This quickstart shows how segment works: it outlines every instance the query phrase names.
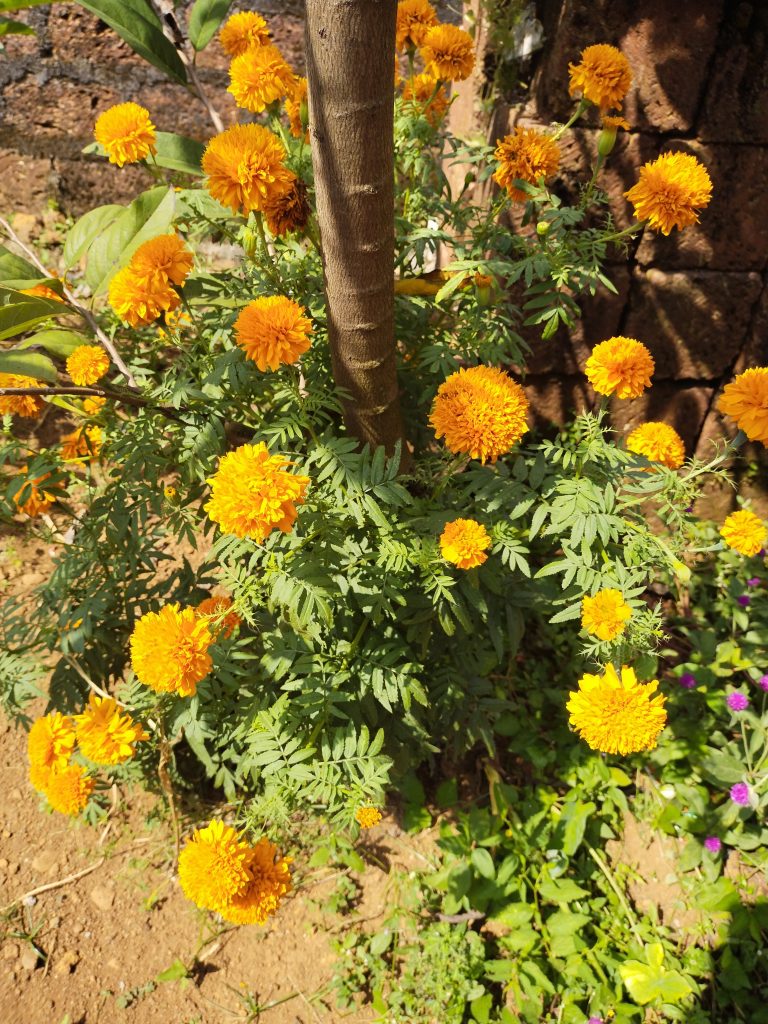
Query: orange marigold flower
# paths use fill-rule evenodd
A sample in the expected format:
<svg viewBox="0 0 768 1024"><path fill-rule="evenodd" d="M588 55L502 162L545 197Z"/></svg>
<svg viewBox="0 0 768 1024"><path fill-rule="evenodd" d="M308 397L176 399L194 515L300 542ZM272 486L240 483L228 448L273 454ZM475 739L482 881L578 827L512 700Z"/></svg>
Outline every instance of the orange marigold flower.
<svg viewBox="0 0 768 1024"><path fill-rule="evenodd" d="M613 130L622 129L628 131L631 127L629 122L625 118L618 116L603 115L601 119L601 124L604 129Z"/></svg>
<svg viewBox="0 0 768 1024"><path fill-rule="evenodd" d="M276 846L266 838L261 838L249 851L246 861L246 866L250 879L245 888L237 893L224 905L220 907L219 912L224 919L233 924L264 924L271 915L275 914L284 895L291 891L292 882L289 865L292 859L280 856Z"/></svg>
<svg viewBox="0 0 768 1024"><path fill-rule="evenodd" d="M242 841L235 830L219 820L213 820L204 828L196 830L180 852L178 863L179 882L186 897L200 907L218 912L237 894L245 889L250 880L247 863L251 848L246 842Z"/></svg>
<svg viewBox="0 0 768 1024"><path fill-rule="evenodd" d="M62 303L66 301L55 290L44 284L39 284L29 288L20 290L20 293L33 297L42 298Z"/></svg>
<svg viewBox="0 0 768 1024"><path fill-rule="evenodd" d="M0 414L5 415L15 414L25 418L34 418L41 412L45 404L42 398L36 395L9 395L0 397ZM24 375L0 372L0 389L9 388L38 388L45 387L45 384L33 378Z"/></svg>
<svg viewBox="0 0 768 1024"><path fill-rule="evenodd" d="M239 56L251 47L267 45L270 41L270 34L265 19L257 13L249 11L232 14L220 30L219 37L222 46L226 53L233 57Z"/></svg>
<svg viewBox="0 0 768 1024"><path fill-rule="evenodd" d="M631 617L631 609L625 602L620 590L608 588L600 591L593 596L586 595L582 602L582 615L581 619L582 627L588 632L604 641L611 641L624 632L627 623Z"/></svg>
<svg viewBox="0 0 768 1024"><path fill-rule="evenodd" d="M269 230L273 236L278 237L290 232L303 229L307 223L310 215L310 208L307 199L307 189L305 183L295 178L291 185L284 191L277 193L266 202L263 209L264 216Z"/></svg>
<svg viewBox="0 0 768 1024"><path fill-rule="evenodd" d="M91 692L88 705L84 712L74 718L76 726L78 745L83 756L98 764L111 765L122 763L134 755L136 743L149 738L140 723L135 722L129 714L122 714L115 700L111 698L102 698Z"/></svg>
<svg viewBox="0 0 768 1024"><path fill-rule="evenodd" d="M56 711L36 720L30 729L27 739L28 756L30 765L30 780L35 789L42 792L47 785L51 770L55 767L65 767L74 750L76 739L75 729L73 720Z"/></svg>
<svg viewBox="0 0 768 1024"><path fill-rule="evenodd" d="M230 69L230 85L227 89L233 96L238 106L254 113L259 113L272 103L290 95L293 91L295 75L276 47L271 45L264 45L250 48L233 60Z"/></svg>
<svg viewBox="0 0 768 1024"><path fill-rule="evenodd" d="M115 105L99 116L95 124L94 133L96 141L102 145L108 154L109 162L116 164L120 167L127 163L135 163L145 158L151 153L156 153L156 132L148 111L144 107L132 102Z"/></svg>
<svg viewBox="0 0 768 1024"><path fill-rule="evenodd" d="M80 386L87 386L94 383L103 377L109 369L109 358L106 352L100 346L80 345L71 353L66 362L67 371L74 384Z"/></svg>
<svg viewBox="0 0 768 1024"><path fill-rule="evenodd" d="M295 363L309 348L311 343L312 325L303 306L284 296L267 296L251 301L239 314L234 325L236 340L248 358L254 360L261 371L276 370L282 365Z"/></svg>
<svg viewBox="0 0 768 1024"><path fill-rule="evenodd" d="M484 563L487 559L485 552L491 545L491 540L484 526L472 519L459 519L447 523L440 538L441 551L444 558L461 569L471 569Z"/></svg>
<svg viewBox="0 0 768 1024"><path fill-rule="evenodd" d="M439 24L435 8L426 0L400 0L397 7L396 32L396 48L400 50L421 46L428 29Z"/></svg>
<svg viewBox="0 0 768 1024"><path fill-rule="evenodd" d="M598 344L593 350L585 366L585 374L596 391L604 395L616 394L621 399L638 397L650 384L655 364L650 352L645 345L634 339L620 336L616 336Z"/></svg>
<svg viewBox="0 0 768 1024"><path fill-rule="evenodd" d="M744 509L728 514L719 532L729 547L741 554L749 557L755 555L768 544L768 531L765 524L756 514L749 510Z"/></svg>
<svg viewBox="0 0 768 1024"><path fill-rule="evenodd" d="M50 478L50 474L44 474L33 479L25 481L21 489L14 494L13 500L19 512L34 517L47 511L54 503L57 495L41 489L41 485ZM27 468L22 468L20 473L24 475L28 472Z"/></svg>
<svg viewBox="0 0 768 1024"><path fill-rule="evenodd" d="M719 402L720 411L734 418L739 429L743 430L749 439L768 445L768 367L755 367L746 370L725 386Z"/></svg>
<svg viewBox="0 0 768 1024"><path fill-rule="evenodd" d="M431 412L430 421L438 438L444 437L446 446L454 453L464 453L483 462L495 462L499 456L509 451L527 430L526 417L529 405L522 387L500 369L483 365L457 371L440 385Z"/></svg>
<svg viewBox="0 0 768 1024"><path fill-rule="evenodd" d="M131 263L114 275L109 286L109 302L116 314L132 327L146 325L159 317L161 313L175 309L181 302L178 294L163 275L158 275L153 279L136 272Z"/></svg>
<svg viewBox="0 0 768 1024"><path fill-rule="evenodd" d="M157 612L146 613L137 621L130 639L132 666L139 681L158 693L175 693L183 697L195 696L197 686L210 672L213 663L208 651L213 639L207 620L200 618L192 608L181 609L178 603L170 603Z"/></svg>
<svg viewBox="0 0 768 1024"><path fill-rule="evenodd" d="M297 515L296 504L303 502L310 478L286 472L283 467L295 464L279 455L271 455L265 444L260 442L256 445L245 445L227 454L221 459L218 470L208 481L211 486L211 497L205 508L210 518L219 525L223 532L242 538L248 537L262 543L273 529L278 529L285 533L291 531Z"/></svg>
<svg viewBox="0 0 768 1024"><path fill-rule="evenodd" d="M373 827L382 819L382 815L379 809L368 805L357 807L355 814L355 819L362 829L367 829Z"/></svg>
<svg viewBox="0 0 768 1024"><path fill-rule="evenodd" d="M622 666L620 679L613 665L607 665L603 675L584 674L579 681L578 690L570 692L567 707L570 713L569 723L593 750L609 754L629 754L655 747L659 736L666 723L665 697L661 695L651 697L658 687L658 681L654 680L645 685L639 683L632 667Z"/></svg>
<svg viewBox="0 0 768 1024"><path fill-rule="evenodd" d="M569 64L570 80L569 91L571 96L580 91L584 98L604 110L611 108L620 109L632 81L631 69L627 58L616 48L607 44L594 44L583 50L579 64Z"/></svg>
<svg viewBox="0 0 768 1024"><path fill-rule="evenodd" d="M106 403L106 398L98 396L93 396L83 400L83 412L89 416L95 416L99 413Z"/></svg>
<svg viewBox="0 0 768 1024"><path fill-rule="evenodd" d="M642 455L651 461L662 463L669 468L675 470L681 467L685 459L685 447L682 438L671 426L662 422L646 422L631 432L627 438L626 445L629 451Z"/></svg>
<svg viewBox="0 0 768 1024"><path fill-rule="evenodd" d="M56 766L52 768L44 792L51 808L61 813L72 816L78 815L86 805L94 788L95 782L86 772L83 767L77 764L68 764L60 767Z"/></svg>
<svg viewBox="0 0 768 1024"><path fill-rule="evenodd" d="M441 122L449 105L448 93L444 84L430 74L422 73L407 81L404 87L402 95L404 101L410 101L422 108L421 113L432 127L436 128Z"/></svg>
<svg viewBox="0 0 768 1024"><path fill-rule="evenodd" d="M420 44L420 52L429 72L436 78L449 81L459 81L467 79L472 72L475 62L474 43L471 36L461 28L450 24L440 24L427 29Z"/></svg>
<svg viewBox="0 0 768 1024"><path fill-rule="evenodd" d="M134 253L129 264L134 272L151 280L154 284L166 286L169 281L175 285L182 286L192 268L193 256L180 237L173 232L154 237L141 245Z"/></svg>
<svg viewBox="0 0 768 1024"><path fill-rule="evenodd" d="M103 438L101 429L97 426L88 426L79 428L61 438L61 457L64 461L81 462L87 461L98 456L102 448Z"/></svg>
<svg viewBox="0 0 768 1024"><path fill-rule="evenodd" d="M707 206L711 200L712 183L706 169L693 155L677 152L663 154L654 161L645 164L640 170L638 182L624 194L634 206L635 215L639 221L647 221L650 228L668 236L674 227L680 229L699 222L698 210Z"/></svg>
<svg viewBox="0 0 768 1024"><path fill-rule="evenodd" d="M303 138L306 134L307 106L307 98L308 86L306 77L296 77L292 89L285 101L285 109L288 116L291 134L296 138Z"/></svg>
<svg viewBox="0 0 768 1024"><path fill-rule="evenodd" d="M285 148L275 134L261 125L245 124L232 127L210 140L202 159L202 167L208 178L206 187L213 197L236 213L241 212L246 215L253 210L261 211L267 201L290 186L295 176L284 166Z"/></svg>
<svg viewBox="0 0 768 1024"><path fill-rule="evenodd" d="M230 637L234 630L242 624L242 619L233 608L233 602L229 596L223 595L219 596L211 596L202 600L196 607L197 615L206 620L215 640L221 634L226 640Z"/></svg>
<svg viewBox="0 0 768 1024"><path fill-rule="evenodd" d="M518 125L514 133L507 136L498 143L494 156L499 165L493 176L495 181L502 187L506 188L512 200L518 202L525 202L528 197L524 191L514 186L514 180L521 180L534 185L555 175L559 167L561 153L558 144L549 136L533 128L529 128Z"/></svg>

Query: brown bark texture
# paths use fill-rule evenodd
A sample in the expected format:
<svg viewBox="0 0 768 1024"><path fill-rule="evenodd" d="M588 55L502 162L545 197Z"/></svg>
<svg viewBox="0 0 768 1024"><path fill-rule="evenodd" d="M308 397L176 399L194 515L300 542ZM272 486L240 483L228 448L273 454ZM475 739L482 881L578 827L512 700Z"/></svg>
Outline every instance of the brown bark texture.
<svg viewBox="0 0 768 1024"><path fill-rule="evenodd" d="M362 442L391 451L403 433L396 372L393 273L394 260L393 119L396 0L306 0L306 54L311 144L323 261L329 336L335 382L351 396L343 402L347 429Z"/></svg>

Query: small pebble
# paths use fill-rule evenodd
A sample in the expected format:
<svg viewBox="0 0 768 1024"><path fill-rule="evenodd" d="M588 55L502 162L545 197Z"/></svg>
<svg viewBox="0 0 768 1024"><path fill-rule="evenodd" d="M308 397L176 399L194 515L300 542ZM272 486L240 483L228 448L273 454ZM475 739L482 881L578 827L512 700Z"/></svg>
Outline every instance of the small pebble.
<svg viewBox="0 0 768 1024"><path fill-rule="evenodd" d="M35 950L28 946L24 950L21 955L21 966L28 970L34 970L38 966L39 960L38 955Z"/></svg>

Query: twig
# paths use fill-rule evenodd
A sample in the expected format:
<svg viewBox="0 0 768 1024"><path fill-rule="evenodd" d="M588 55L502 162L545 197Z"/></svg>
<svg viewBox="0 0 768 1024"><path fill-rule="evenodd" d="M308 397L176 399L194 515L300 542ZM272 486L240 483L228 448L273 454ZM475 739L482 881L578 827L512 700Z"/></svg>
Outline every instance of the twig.
<svg viewBox="0 0 768 1024"><path fill-rule="evenodd" d="M476 910L471 910L457 914L451 914L437 913L436 917L439 921L452 924L456 924L480 920L485 918L485 914Z"/></svg>
<svg viewBox="0 0 768 1024"><path fill-rule="evenodd" d="M116 704L125 709L131 711L136 710L131 706L126 704L108 693L96 684L85 672L73 658L66 654L62 654L63 659L70 665L89 687L95 693L102 698L114 700Z"/></svg>
<svg viewBox="0 0 768 1024"><path fill-rule="evenodd" d="M0 398L9 395L38 395L43 396L58 395L93 396L108 398L136 407L147 407L179 422L183 422L178 412L187 410L182 408L178 411L165 406L156 406L142 396L131 393L116 391L102 387L57 386L50 387L6 388L0 388Z"/></svg>
<svg viewBox="0 0 768 1024"><path fill-rule="evenodd" d="M158 777L162 788L167 798L174 831L175 854L173 867L175 873L178 862L180 850L180 841L181 835L180 824L173 787L168 770L172 755L171 748L166 735L165 726L162 713L159 713L158 718L160 741L160 757L158 765Z"/></svg>
<svg viewBox="0 0 768 1024"><path fill-rule="evenodd" d="M35 888L23 894L4 907L0 908L0 915L3 915L25 900L74 882L98 869L106 861L107 857L101 857L99 861L91 866L64 878Z"/></svg>
<svg viewBox="0 0 768 1024"><path fill-rule="evenodd" d="M224 129L224 124L219 114L210 101L199 77L194 62L188 58L182 52L181 56L185 63L188 74L191 82L194 86L194 92L203 104L217 133L222 133Z"/></svg>

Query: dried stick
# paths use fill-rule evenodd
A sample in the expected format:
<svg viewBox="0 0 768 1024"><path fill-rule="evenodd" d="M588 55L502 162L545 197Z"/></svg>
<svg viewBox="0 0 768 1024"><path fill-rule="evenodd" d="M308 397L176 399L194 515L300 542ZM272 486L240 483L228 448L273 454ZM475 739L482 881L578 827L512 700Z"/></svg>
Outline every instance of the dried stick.
<svg viewBox="0 0 768 1024"><path fill-rule="evenodd" d="M22 903L27 899L37 896L41 894L74 882L98 869L105 861L107 857L101 857L99 861L93 865L59 880L37 887L21 895L4 907L0 908L0 916L4 915L20 903Z"/></svg>

